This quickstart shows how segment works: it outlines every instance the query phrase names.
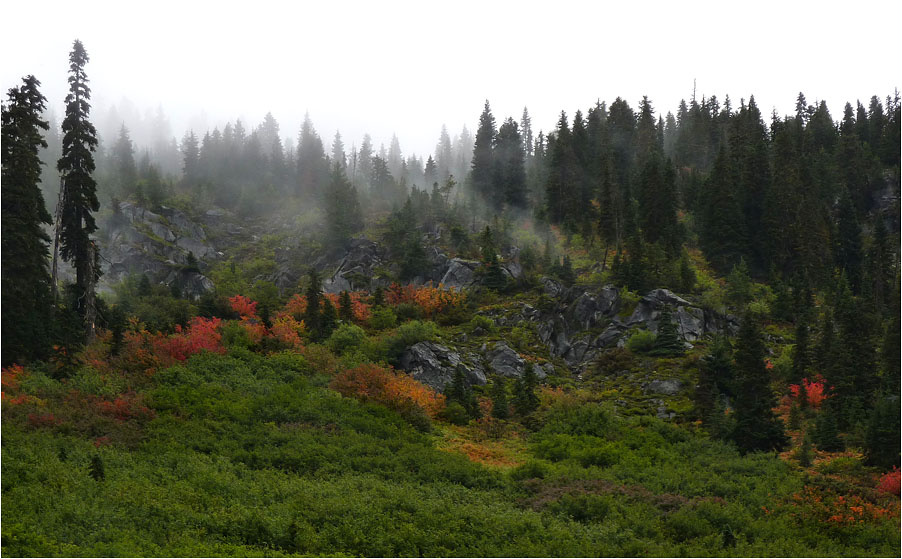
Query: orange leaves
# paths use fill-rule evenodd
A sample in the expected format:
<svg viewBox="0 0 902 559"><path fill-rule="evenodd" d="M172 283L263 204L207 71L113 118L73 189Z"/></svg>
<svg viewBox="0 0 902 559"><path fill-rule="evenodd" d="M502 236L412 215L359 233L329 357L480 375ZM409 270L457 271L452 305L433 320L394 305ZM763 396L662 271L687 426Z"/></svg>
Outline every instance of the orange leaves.
<svg viewBox="0 0 902 559"><path fill-rule="evenodd" d="M795 493L791 499L791 505L794 510L793 514L806 519L843 526L868 523L899 516L899 505L898 500L888 506L881 506L868 501L858 495L838 495L834 490L827 488L817 488L806 484L801 492Z"/></svg>
<svg viewBox="0 0 902 559"><path fill-rule="evenodd" d="M306 311L307 307L307 300L305 296L298 294L294 294L285 306L285 310L295 318L300 319Z"/></svg>
<svg viewBox="0 0 902 559"><path fill-rule="evenodd" d="M236 295L228 299L232 310L239 314L241 320L254 319L258 319L256 307L258 303L242 295Z"/></svg>
<svg viewBox="0 0 902 559"><path fill-rule="evenodd" d="M375 402L393 409L400 409L412 403L420 407L431 417L435 417L444 409L445 396L437 393L404 374L395 372L391 369L369 364L365 364L340 372L330 384L331 388L348 397L353 397L365 402Z"/></svg>
<svg viewBox="0 0 902 559"><path fill-rule="evenodd" d="M368 295L364 292L356 291L358 292L349 292L353 317L353 320L358 323L362 323L368 320L370 316L370 305L363 301ZM340 296L336 294L324 294L325 299L327 297L336 309L340 307Z"/></svg>
<svg viewBox="0 0 902 559"><path fill-rule="evenodd" d="M303 349L303 342L301 336L305 330L305 325L303 321L296 320L292 314L287 312L282 311L277 314L273 320L271 330L271 335L281 342L292 347L294 349Z"/></svg>
<svg viewBox="0 0 902 559"><path fill-rule="evenodd" d="M418 305L426 316L430 317L449 308L458 306L464 302L465 294L452 288L445 291L440 283L438 287L433 287L430 281L429 285L418 286L411 284L401 286L394 282L386 292L386 301L393 306L403 303L412 303Z"/></svg>
<svg viewBox="0 0 902 559"><path fill-rule="evenodd" d="M18 391L21 381L27 373L25 369L21 365L13 364L6 368L2 369L2 374L0 374L0 384L2 384L3 400L5 401L7 397L6 394L7 391Z"/></svg>

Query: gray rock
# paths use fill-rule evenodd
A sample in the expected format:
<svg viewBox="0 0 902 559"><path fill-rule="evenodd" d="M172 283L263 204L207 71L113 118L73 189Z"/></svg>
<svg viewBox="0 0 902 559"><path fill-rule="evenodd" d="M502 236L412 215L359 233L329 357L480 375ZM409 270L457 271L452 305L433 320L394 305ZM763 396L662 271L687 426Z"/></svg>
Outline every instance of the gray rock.
<svg viewBox="0 0 902 559"><path fill-rule="evenodd" d="M683 386L683 382L677 379L666 379L664 380L655 380L650 382L643 387L646 393L655 394L661 394L669 396L673 396L679 393Z"/></svg>
<svg viewBox="0 0 902 559"><path fill-rule="evenodd" d="M465 260L457 258L452 258L449 263L447 270L439 282L446 288L453 287L459 289L471 286L475 281L475 271L479 264L478 262Z"/></svg>
<svg viewBox="0 0 902 559"><path fill-rule="evenodd" d="M461 370L470 384L486 384L485 373L479 367L469 366L462 361L460 354L442 345L431 342L420 342L408 348L402 355L399 363L400 367L418 381L436 390L443 390L446 385L452 382L456 371Z"/></svg>
<svg viewBox="0 0 902 559"><path fill-rule="evenodd" d="M541 280L544 286L545 294L551 297L556 298L558 297L565 291L563 285L558 281L548 277L543 277Z"/></svg>
<svg viewBox="0 0 902 559"><path fill-rule="evenodd" d="M495 344L494 348L486 353L486 357L489 363L489 367L494 373L513 378L518 378L522 376L526 362L504 341L500 341Z"/></svg>
<svg viewBox="0 0 902 559"><path fill-rule="evenodd" d="M619 339L623 336L627 329L626 325L618 321L614 321L593 341L592 346L596 348L606 348L615 345Z"/></svg>

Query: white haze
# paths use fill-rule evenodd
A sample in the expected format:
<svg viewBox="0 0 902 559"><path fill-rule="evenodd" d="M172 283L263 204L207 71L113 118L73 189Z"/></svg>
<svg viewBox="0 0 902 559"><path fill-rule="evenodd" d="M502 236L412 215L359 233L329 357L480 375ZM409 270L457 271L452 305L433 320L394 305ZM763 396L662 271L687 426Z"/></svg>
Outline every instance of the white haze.
<svg viewBox="0 0 902 559"><path fill-rule="evenodd" d="M734 104L754 93L762 112L792 113L797 93L804 90L809 102L825 99L835 119L841 118L843 102L891 94L900 83L897 43L900 3L872 1L828 5L797 2L756 2L733 8L722 2L452 2L181 2L6 2L3 10L5 25L0 41L3 57L0 84L4 92L26 74L36 74L53 110L60 116L66 89L67 58L73 39L81 38L91 58L87 70L94 93L95 119L108 118L111 105L139 119L161 106L177 139L190 127L199 132L240 118L248 130L272 111L284 137L295 137L307 110L328 151L337 128L348 150L370 132L377 150L397 133L405 156L416 153L424 157L433 151L444 123L453 137L465 124L473 133L485 99L489 99L497 122L510 115L519 121L524 106L528 106L535 132L552 129L560 111L586 110L597 98L609 102L620 95L634 107L647 94L660 114L675 110L681 98L689 99L696 79L698 95L730 95Z"/></svg>

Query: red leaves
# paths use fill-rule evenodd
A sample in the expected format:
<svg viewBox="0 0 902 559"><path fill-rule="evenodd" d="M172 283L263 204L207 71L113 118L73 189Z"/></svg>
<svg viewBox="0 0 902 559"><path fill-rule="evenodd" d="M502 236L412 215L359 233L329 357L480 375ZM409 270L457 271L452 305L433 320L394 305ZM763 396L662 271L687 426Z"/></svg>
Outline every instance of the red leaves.
<svg viewBox="0 0 902 559"><path fill-rule="evenodd" d="M242 295L235 295L229 299L230 305L233 311L237 312L242 320L253 319L258 319L256 307L257 307L257 303Z"/></svg>
<svg viewBox="0 0 902 559"><path fill-rule="evenodd" d="M894 467L891 471L884 474L880 477L877 487L878 491L883 493L900 496L900 471L898 467Z"/></svg>
<svg viewBox="0 0 902 559"><path fill-rule="evenodd" d="M829 397L825 392L825 383L823 378L818 375L812 382L803 377L801 385L797 384L790 384L789 389L793 399L798 400L803 387L806 395L807 395L806 402L811 408L819 408L822 402Z"/></svg>
<svg viewBox="0 0 902 559"><path fill-rule="evenodd" d="M180 326L176 326L176 333L166 338L158 333L152 340L152 346L157 357L163 362L184 361L192 355L204 351L223 354L227 351L221 344L221 335L218 330L222 319L216 318L193 317L187 329L183 330Z"/></svg>

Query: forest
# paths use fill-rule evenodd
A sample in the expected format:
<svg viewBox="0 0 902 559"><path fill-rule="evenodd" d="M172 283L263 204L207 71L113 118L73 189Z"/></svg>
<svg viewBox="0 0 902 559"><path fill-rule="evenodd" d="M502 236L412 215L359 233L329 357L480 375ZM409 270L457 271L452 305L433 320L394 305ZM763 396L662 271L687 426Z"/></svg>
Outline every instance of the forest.
<svg viewBox="0 0 902 559"><path fill-rule="evenodd" d="M496 118L487 99L472 131L441 129L433 154L404 154L399 137L377 148L371 137L322 139L308 114L295 138L286 138L274 116L171 136L162 110L135 135L114 110L95 126L86 46L75 40L69 58L64 116L58 123L33 74L8 90L2 114L2 554L13 556L900 556L900 172L902 99L898 91L847 102L837 113L799 92L792 115L762 114L754 99L693 95L666 113L649 99L601 101L558 118L554 129L534 131L530 113Z"/></svg>

